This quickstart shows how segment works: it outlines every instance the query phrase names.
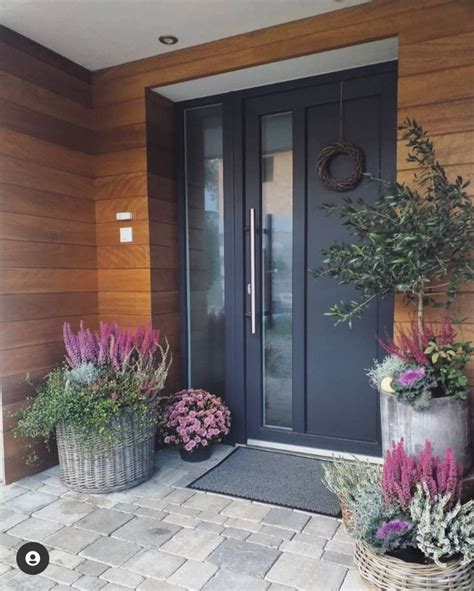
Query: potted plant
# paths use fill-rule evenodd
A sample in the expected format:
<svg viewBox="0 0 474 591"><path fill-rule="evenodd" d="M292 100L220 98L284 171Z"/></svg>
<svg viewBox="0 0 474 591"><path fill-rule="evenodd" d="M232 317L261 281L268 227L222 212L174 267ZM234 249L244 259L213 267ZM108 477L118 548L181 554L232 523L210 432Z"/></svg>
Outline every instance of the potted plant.
<svg viewBox="0 0 474 591"><path fill-rule="evenodd" d="M441 455L446 447L450 447L458 460L469 470L471 464L469 422L469 402L467 398L467 378L464 371L470 356L474 350L470 342L459 341L451 321L447 317L439 327L424 324L421 335L415 322L410 331L400 329L396 343L392 338L380 342L389 354L382 362L376 361L368 373L371 385L379 390L381 397L381 405L384 452L388 449L390 442L404 438L408 453L415 454L420 452L427 437L432 442L435 453Z"/></svg>
<svg viewBox="0 0 474 591"><path fill-rule="evenodd" d="M448 180L445 170L436 159L433 145L420 125L409 119L401 127L410 150L406 161L415 165L414 188L405 183L391 183L369 176L371 180L379 183L383 191L372 204L361 199L356 204L349 198L342 203L323 206L330 213L337 213L353 236L353 241L348 243L334 242L323 252L324 261L321 267L312 272L317 277L327 276L335 278L342 285L353 284L360 294L360 298L336 304L326 314L349 323L361 316L366 308L376 299L399 294L404 298L407 304L414 303L416 312L413 330L409 337L416 342L416 347L430 362L431 370L423 375L423 380L418 382L418 393L405 391L403 396L390 397L389 403L393 405L416 400L417 404L409 408L426 409L430 398L443 399L418 416L419 437L416 446L430 435L437 450L441 450L450 445L447 435L453 432L452 425L443 427L450 419L447 414L449 408L463 426L469 423L469 405L466 400L468 395L461 369L472 350L469 343L458 343L454 336L449 343L425 324L425 306L448 307L459 293L460 281L469 282L474 279L472 255L473 218L474 206L465 190L469 183L458 177L453 181ZM388 448L392 441L387 427L392 419L387 416L386 394L382 394L381 415L384 450ZM461 459L470 462L469 439L465 436ZM402 421L403 434L407 440L413 428ZM432 420L437 422L437 428L428 429L428 425ZM400 371L417 368L404 367ZM386 363L396 363L393 358Z"/></svg>
<svg viewBox="0 0 474 591"><path fill-rule="evenodd" d="M348 532L352 534L354 529L354 523L352 511L349 509L353 504L367 489L371 490L380 486L381 480L381 467L368 461L362 461L355 456L352 461L335 459L331 462L323 462L323 481L326 487L338 497L340 503L343 522Z"/></svg>
<svg viewBox="0 0 474 591"><path fill-rule="evenodd" d="M150 328L138 328L135 333L120 330L117 325L101 324L98 334L85 328L81 322L80 330L75 335L68 323L64 324L64 341L67 355L65 364L51 371L37 390L37 396L21 414L16 430L17 434L33 438L42 437L47 441L56 432L61 479L67 487L77 491L92 493L112 492L132 487L148 479L153 472L154 441L158 417L157 395L163 389L169 367L169 346L164 349L159 345L159 332Z"/></svg>
<svg viewBox="0 0 474 591"><path fill-rule="evenodd" d="M447 449L443 461L433 455L431 445L427 441L420 456L407 456L402 440L389 449L383 469L381 482L376 486L368 486L350 503L354 524L353 530L356 541L355 560L363 581L371 588L394 591L451 589L462 590L472 589L472 575L471 562L474 557L474 500L461 504L462 470L456 464L452 451Z"/></svg>
<svg viewBox="0 0 474 591"><path fill-rule="evenodd" d="M164 444L178 447L183 461L197 462L209 459L211 455L211 447L214 442L220 442L224 436L228 435L230 431L231 419L230 411L224 403L221 398L201 389L186 389L178 392L166 401L161 421L161 436Z"/></svg>

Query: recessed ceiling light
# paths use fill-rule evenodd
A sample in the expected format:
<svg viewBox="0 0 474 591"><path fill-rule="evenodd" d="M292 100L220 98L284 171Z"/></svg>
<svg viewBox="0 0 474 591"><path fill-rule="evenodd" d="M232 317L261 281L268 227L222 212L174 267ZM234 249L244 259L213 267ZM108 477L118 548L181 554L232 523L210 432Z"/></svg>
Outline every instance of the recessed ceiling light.
<svg viewBox="0 0 474 591"><path fill-rule="evenodd" d="M175 36L171 35L161 35L159 38L159 42L165 45L173 45L177 43L179 39Z"/></svg>

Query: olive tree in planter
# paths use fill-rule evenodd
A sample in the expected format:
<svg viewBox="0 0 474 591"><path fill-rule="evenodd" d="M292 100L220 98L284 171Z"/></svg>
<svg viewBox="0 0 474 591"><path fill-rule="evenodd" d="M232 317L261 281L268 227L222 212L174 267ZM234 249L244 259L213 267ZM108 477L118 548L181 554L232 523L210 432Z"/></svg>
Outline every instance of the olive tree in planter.
<svg viewBox="0 0 474 591"><path fill-rule="evenodd" d="M474 268L471 254L473 231L473 205L465 190L469 183L458 177L453 181L449 180L443 167L437 160L433 144L417 121L407 119L400 128L409 148L408 162L415 166L413 187L405 183L392 183L369 176L370 181L380 183L381 191L374 203L345 199L342 203L325 205L324 210L338 215L353 236L353 242L335 242L323 251L323 265L312 273L317 277L332 277L342 285L352 284L360 294L360 298L335 304L326 314L349 323L361 316L374 300L399 293L406 302L415 304L416 316L411 333L401 334L402 347L397 350L393 343L389 343L392 354L369 374L381 391L382 430L384 451L389 448L392 441L404 437L409 453L419 453L426 439L432 441L435 451L441 454L446 447L452 447L460 460L469 466L469 413L467 381L462 371L472 350L470 343L457 343L453 329L436 332L425 323L425 306L448 307L459 293L459 283L474 280ZM409 342L416 353L403 347Z"/></svg>

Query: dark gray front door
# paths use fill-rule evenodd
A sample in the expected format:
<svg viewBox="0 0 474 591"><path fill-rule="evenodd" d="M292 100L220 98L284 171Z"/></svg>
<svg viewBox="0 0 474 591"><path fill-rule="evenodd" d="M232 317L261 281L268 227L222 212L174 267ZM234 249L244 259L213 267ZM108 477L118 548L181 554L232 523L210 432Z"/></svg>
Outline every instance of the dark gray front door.
<svg viewBox="0 0 474 591"><path fill-rule="evenodd" d="M339 135L341 79L343 96L342 111L344 136L363 148L367 172L392 178L395 170L396 120L396 72L394 68L382 73L351 76L347 74L333 75L322 84L267 94L245 100L245 120L246 314L246 362L247 438L373 455L380 455L380 436L378 396L368 385L365 371L380 354L376 336L390 329L392 322L392 302L377 302L351 329L344 325L334 326L334 320L323 315L333 303L352 296L352 287L339 287L335 281L312 278L309 270L321 264L321 250L333 240L349 238L339 220L321 211L321 204L342 200L347 194L326 190L317 176L315 162L321 148L336 141ZM348 195L354 198L374 198L377 187L364 181ZM330 169L338 177L349 176L350 162L338 157Z"/></svg>

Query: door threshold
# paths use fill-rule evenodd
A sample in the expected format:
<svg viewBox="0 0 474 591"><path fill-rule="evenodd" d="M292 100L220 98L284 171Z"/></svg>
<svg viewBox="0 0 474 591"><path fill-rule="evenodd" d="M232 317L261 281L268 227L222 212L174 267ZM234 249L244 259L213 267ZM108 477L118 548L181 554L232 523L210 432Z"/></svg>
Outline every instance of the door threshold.
<svg viewBox="0 0 474 591"><path fill-rule="evenodd" d="M318 448L311 448L303 446L266 441L251 439L247 439L247 446L252 447L256 447L266 449L270 451L275 451L288 452L300 455L305 455L320 459L337 459L352 460L355 458L362 461L367 461L374 464L383 464L383 458L381 457L369 456L360 454L334 451Z"/></svg>

